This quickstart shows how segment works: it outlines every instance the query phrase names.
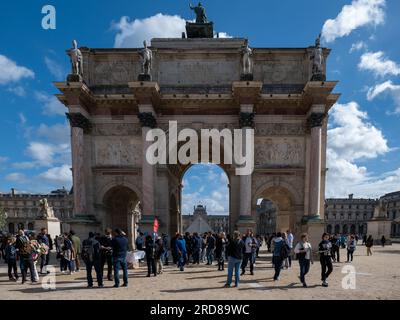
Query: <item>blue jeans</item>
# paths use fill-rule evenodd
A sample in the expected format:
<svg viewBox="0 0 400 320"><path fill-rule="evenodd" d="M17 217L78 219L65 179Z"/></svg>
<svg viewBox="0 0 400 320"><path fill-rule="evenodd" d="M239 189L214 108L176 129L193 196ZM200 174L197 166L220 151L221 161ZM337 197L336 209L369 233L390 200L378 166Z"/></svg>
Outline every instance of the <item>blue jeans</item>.
<svg viewBox="0 0 400 320"><path fill-rule="evenodd" d="M87 261L84 263L86 264L87 280L89 286L93 286L92 268L94 267L96 275L97 281L97 282L99 286L103 284L102 274L101 273L100 263L99 261L95 261L91 262Z"/></svg>
<svg viewBox="0 0 400 320"><path fill-rule="evenodd" d="M186 262L186 253L181 254L179 256L178 263L178 267L179 267L181 271L184 271L184 267Z"/></svg>
<svg viewBox="0 0 400 320"><path fill-rule="evenodd" d="M228 258L228 269L227 282L226 284L230 286L232 282L233 271L235 268L235 286L238 286L239 284L240 274L239 270L242 263L242 259L237 259L230 256Z"/></svg>
<svg viewBox="0 0 400 320"><path fill-rule="evenodd" d="M309 259L301 258L303 259L299 259L300 273L300 280L303 284L305 281L305 275L309 272L310 266L310 261Z"/></svg>
<svg viewBox="0 0 400 320"><path fill-rule="evenodd" d="M120 267L122 268L123 272L123 281L124 285L127 285L128 283L128 272L126 258L124 257L114 257L113 259L114 277L114 281L116 286L119 286L120 282L119 277L119 273Z"/></svg>
<svg viewBox="0 0 400 320"><path fill-rule="evenodd" d="M212 263L214 259L214 251L213 247L211 250L211 248L207 248L206 254L207 258L207 264L212 264Z"/></svg>

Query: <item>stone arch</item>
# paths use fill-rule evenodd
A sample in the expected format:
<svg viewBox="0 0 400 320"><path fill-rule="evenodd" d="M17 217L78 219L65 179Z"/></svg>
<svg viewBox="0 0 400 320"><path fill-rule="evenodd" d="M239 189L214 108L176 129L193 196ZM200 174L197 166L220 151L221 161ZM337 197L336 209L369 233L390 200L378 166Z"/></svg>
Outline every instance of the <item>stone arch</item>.
<svg viewBox="0 0 400 320"><path fill-rule="evenodd" d="M297 224L296 214L294 208L296 203L295 198L293 194L289 189L281 185L277 186L270 183L267 183L265 189L259 188L255 195L253 199L253 205L256 203L257 199L264 198L262 199L267 199L273 202L277 209L276 218L276 231L284 232L288 229L290 229L296 233L299 228Z"/></svg>
<svg viewBox="0 0 400 320"><path fill-rule="evenodd" d="M130 189L137 195L139 199L142 199L142 195L141 190L138 186L128 181L119 182L114 180L109 182L102 185L99 189L98 196L97 195L98 200L102 203L107 192L113 188L116 187L126 187Z"/></svg>
<svg viewBox="0 0 400 320"><path fill-rule="evenodd" d="M298 205L302 204L303 200L303 198L299 191L290 184L286 182L281 180L277 183L271 179L271 180L265 183L260 186L255 190L252 203L254 203L259 197L260 199L260 194L265 190L269 188L276 187L280 187L287 190L290 193L293 205ZM257 179L257 175L255 178Z"/></svg>

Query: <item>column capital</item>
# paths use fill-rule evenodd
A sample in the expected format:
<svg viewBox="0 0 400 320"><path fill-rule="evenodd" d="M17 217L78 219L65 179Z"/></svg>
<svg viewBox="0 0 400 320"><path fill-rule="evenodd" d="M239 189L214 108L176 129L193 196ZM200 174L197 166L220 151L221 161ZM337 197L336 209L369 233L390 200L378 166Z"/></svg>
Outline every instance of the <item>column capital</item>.
<svg viewBox="0 0 400 320"><path fill-rule="evenodd" d="M312 112L307 119L307 123L310 128L319 127L321 127L324 119L325 119L326 115L326 113L320 112Z"/></svg>
<svg viewBox="0 0 400 320"><path fill-rule="evenodd" d="M255 113L253 112L240 112L239 117L239 122L240 128L248 127L253 128L254 128L254 119Z"/></svg>
<svg viewBox="0 0 400 320"><path fill-rule="evenodd" d="M157 122L155 117L152 112L140 112L138 115L139 120L142 127L145 127L154 128L157 126Z"/></svg>
<svg viewBox="0 0 400 320"><path fill-rule="evenodd" d="M81 128L86 132L90 130L91 128L91 124L89 120L83 114L79 113L66 113L66 115L70 123L70 126L73 127L77 127Z"/></svg>

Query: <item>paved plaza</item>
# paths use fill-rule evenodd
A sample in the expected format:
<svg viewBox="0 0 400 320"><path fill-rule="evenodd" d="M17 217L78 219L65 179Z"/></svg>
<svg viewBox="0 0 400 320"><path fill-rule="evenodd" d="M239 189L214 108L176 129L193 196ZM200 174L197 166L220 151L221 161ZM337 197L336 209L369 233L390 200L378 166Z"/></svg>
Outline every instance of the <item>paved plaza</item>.
<svg viewBox="0 0 400 320"><path fill-rule="evenodd" d="M226 270L220 273L215 265L211 266L204 265L187 267L185 271L181 272L174 266L167 266L161 276L146 278L147 268L145 264L141 265L140 269L129 270L129 288L112 288L113 282L105 281L105 288L100 288L86 289L85 269L71 276L57 274L56 281L56 290L44 290L40 284L34 284L27 283L23 285L9 282L4 263L0 268L0 299L43 299L47 300L78 299L172 299L177 300L192 299L199 300L214 299L218 300L273 299L321 299L336 300L359 299L400 299L400 244L384 247L374 247L374 255L367 258L365 247L360 245L356 251L353 264L356 272L356 289L342 289L342 278L347 275L342 273L342 269L348 263L334 263L334 270L329 280L330 288L323 288L319 280L320 272L319 260L315 262L307 278L308 288L303 288L298 279L298 262L294 261L292 269L282 271L280 282L272 281L273 271L271 263L271 256L264 249L256 263L254 276L247 274L242 276L239 288L223 288L226 278ZM341 250L341 260L345 261L346 250Z"/></svg>

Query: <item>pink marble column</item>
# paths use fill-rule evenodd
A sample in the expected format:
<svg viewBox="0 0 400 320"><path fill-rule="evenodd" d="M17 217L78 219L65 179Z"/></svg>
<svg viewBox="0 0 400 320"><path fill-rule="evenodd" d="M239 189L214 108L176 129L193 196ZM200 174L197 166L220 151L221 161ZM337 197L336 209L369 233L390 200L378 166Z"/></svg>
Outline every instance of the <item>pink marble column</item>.
<svg viewBox="0 0 400 320"><path fill-rule="evenodd" d="M89 129L90 125L89 120L79 113L68 113L67 116L70 122L71 128L71 144L72 160L73 182L73 186L74 206L73 215L83 215L87 214L86 199L86 189L84 167L84 130Z"/></svg>
<svg viewBox="0 0 400 320"><path fill-rule="evenodd" d="M322 165L321 161L322 153L322 122L325 117L325 113L312 113L308 119L311 129L311 141L310 164L310 216L320 216L321 200L321 183Z"/></svg>
<svg viewBox="0 0 400 320"><path fill-rule="evenodd" d="M147 161L146 157L146 153L148 148L153 142L146 141L146 137L147 133L151 128L145 125L142 129L142 145L143 147L142 152L143 156L142 161L142 191L143 197L142 201L143 209L143 215L155 215L154 204L154 173L155 167Z"/></svg>

